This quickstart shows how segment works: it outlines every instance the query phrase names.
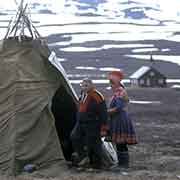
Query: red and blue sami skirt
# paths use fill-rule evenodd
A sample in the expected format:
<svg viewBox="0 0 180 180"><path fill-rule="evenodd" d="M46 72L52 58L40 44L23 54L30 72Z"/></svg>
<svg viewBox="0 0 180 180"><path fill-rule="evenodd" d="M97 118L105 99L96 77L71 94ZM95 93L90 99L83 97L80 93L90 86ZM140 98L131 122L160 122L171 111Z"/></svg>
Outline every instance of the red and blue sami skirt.
<svg viewBox="0 0 180 180"><path fill-rule="evenodd" d="M112 142L116 143L117 144L129 144L127 145L137 144L137 142L134 128L131 120L128 116L126 111L120 111L110 116L109 125L110 135Z"/></svg>

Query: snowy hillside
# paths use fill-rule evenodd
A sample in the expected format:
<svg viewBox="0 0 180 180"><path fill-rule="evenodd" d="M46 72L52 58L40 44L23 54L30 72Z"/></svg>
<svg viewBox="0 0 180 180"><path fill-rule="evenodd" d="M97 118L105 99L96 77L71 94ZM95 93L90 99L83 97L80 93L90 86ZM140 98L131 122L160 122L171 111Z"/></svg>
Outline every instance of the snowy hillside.
<svg viewBox="0 0 180 180"><path fill-rule="evenodd" d="M179 78L180 74L179 68L180 62L180 55L179 51L180 45L180 1L178 0L104 0L26 0L29 4L31 17L40 34L48 39L49 46L54 49L61 58L63 64L72 74L73 78L77 72L87 73L100 72L101 76L106 74L102 72L108 71L113 68L125 68L128 75L135 71L138 67L147 63L151 53L156 61L162 72L167 74L171 78ZM17 8L14 0L6 0L6 3L0 0L0 39L4 37L9 21ZM76 65L78 60L81 66ZM164 61L164 65L158 63ZM170 65L169 62L177 63ZM117 60L119 61L118 67Z"/></svg>

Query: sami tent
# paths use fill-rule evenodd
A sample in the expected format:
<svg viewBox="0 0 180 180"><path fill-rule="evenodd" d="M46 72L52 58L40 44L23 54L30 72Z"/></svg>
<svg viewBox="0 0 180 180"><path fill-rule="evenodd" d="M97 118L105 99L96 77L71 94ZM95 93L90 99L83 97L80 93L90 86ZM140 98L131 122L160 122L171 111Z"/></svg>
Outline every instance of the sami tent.
<svg viewBox="0 0 180 180"><path fill-rule="evenodd" d="M50 51L45 41L41 37L31 22L26 11L27 6L23 7L20 3L15 19L10 22L5 38L0 43L0 171L9 174L17 174L22 171L24 166L28 164L36 164L42 167L65 158L68 159L72 153L71 144L69 140L70 133L75 123L76 105L76 96L70 84L69 83L61 66L57 67L55 58ZM25 29L29 31L29 36L25 36ZM53 117L52 109L54 113Z"/></svg>

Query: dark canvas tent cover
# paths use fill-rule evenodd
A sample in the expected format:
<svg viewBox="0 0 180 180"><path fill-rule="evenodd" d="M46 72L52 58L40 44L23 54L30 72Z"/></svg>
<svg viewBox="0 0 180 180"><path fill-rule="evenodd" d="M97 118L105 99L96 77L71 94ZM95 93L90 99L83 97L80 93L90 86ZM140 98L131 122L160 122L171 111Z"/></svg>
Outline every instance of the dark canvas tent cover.
<svg viewBox="0 0 180 180"><path fill-rule="evenodd" d="M41 39L32 37L30 38L23 35L20 40L18 36L12 37L8 36L0 42L0 119L0 171L10 174L15 174L22 170L25 164L37 164L41 166L45 166L50 163L57 160L64 159L55 126L55 121L51 109L52 99L57 89L62 85L66 91L73 96L71 90L64 77L48 60L50 52L46 44ZM21 15L19 12L19 16L25 17L21 9Z"/></svg>
<svg viewBox="0 0 180 180"><path fill-rule="evenodd" d="M48 62L49 51L46 46L42 46L41 41L37 40L24 41L20 43L16 40L4 40L0 55L0 102L1 106L0 111L0 169L7 171L17 172L19 167L20 168L27 163L33 163L42 164L62 158L62 154L61 149L55 128L53 115L51 111L51 103L53 96L60 85L67 86L65 81L58 71Z"/></svg>

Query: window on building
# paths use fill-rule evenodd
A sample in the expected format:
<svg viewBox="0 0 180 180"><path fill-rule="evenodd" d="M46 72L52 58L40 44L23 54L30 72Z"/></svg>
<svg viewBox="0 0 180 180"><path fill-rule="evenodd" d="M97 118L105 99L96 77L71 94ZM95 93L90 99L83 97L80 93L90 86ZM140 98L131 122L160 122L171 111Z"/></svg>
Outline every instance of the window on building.
<svg viewBox="0 0 180 180"><path fill-rule="evenodd" d="M164 80L163 79L159 79L158 82L159 84L163 84L164 82Z"/></svg>
<svg viewBox="0 0 180 180"><path fill-rule="evenodd" d="M154 76L155 74L152 70L150 73L150 76Z"/></svg>
<svg viewBox="0 0 180 180"><path fill-rule="evenodd" d="M147 86L150 86L150 79L148 78L146 82Z"/></svg>
<svg viewBox="0 0 180 180"><path fill-rule="evenodd" d="M143 85L145 83L144 79L141 79L139 83L141 84L139 85Z"/></svg>
<svg viewBox="0 0 180 180"><path fill-rule="evenodd" d="M134 79L133 82L135 84L137 84L137 79Z"/></svg>

